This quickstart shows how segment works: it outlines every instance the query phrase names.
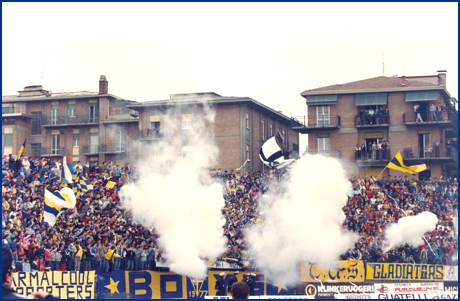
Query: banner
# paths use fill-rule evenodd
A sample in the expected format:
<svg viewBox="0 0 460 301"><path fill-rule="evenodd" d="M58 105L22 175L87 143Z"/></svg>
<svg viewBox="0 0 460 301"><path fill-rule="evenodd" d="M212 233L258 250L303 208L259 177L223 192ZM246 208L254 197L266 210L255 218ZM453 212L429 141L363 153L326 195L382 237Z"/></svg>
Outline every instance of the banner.
<svg viewBox="0 0 460 301"><path fill-rule="evenodd" d="M196 279L171 272L137 271L118 271L107 273L98 273L98 289L99 299L110 298L125 298L160 299L173 299L177 298L186 299L203 299L207 296L215 296L215 285L218 274L223 271L219 271L208 271L208 277L201 279ZM266 283L264 274L256 273L256 278L255 295L294 295L294 288L288 288L281 284L277 286ZM225 278L226 286L234 271L225 271L226 275ZM238 280L241 281L244 273L239 273Z"/></svg>
<svg viewBox="0 0 460 301"><path fill-rule="evenodd" d="M249 296L249 299L294 299L312 299L312 298L308 296L296 295L281 295L283 296L275 295L270 295L268 296ZM230 296L206 296L205 299L232 299L232 297Z"/></svg>
<svg viewBox="0 0 460 301"><path fill-rule="evenodd" d="M397 294L398 293L389 294L385 294L374 294L372 298L373 299L437 299L438 297L437 293L403 293Z"/></svg>
<svg viewBox="0 0 460 301"><path fill-rule="evenodd" d="M356 284L347 282L349 283L308 283L305 287L304 294L312 297L316 299L330 299L334 298L338 294L356 294L367 293L368 295L375 292L374 284Z"/></svg>
<svg viewBox="0 0 460 301"><path fill-rule="evenodd" d="M315 265L311 264L301 263L301 282L355 282L360 283L365 281L364 272L365 272L363 260L340 260L338 268L329 270L321 269Z"/></svg>
<svg viewBox="0 0 460 301"><path fill-rule="evenodd" d="M444 277L444 281L458 281L458 266L449 266L445 265L444 268L444 273L445 271Z"/></svg>
<svg viewBox="0 0 460 301"><path fill-rule="evenodd" d="M458 282L456 281L447 281L445 282L444 283L444 291L449 292L458 292Z"/></svg>
<svg viewBox="0 0 460 301"><path fill-rule="evenodd" d="M410 282L404 283L375 283L375 287L376 293L433 293L444 292L444 282L424 282L420 283Z"/></svg>
<svg viewBox="0 0 460 301"><path fill-rule="evenodd" d="M95 299L94 289L95 285L95 271L75 272L77 271L48 271L46 272L19 272L13 273L12 287L21 295L29 296L33 293L40 291L44 291L52 294L60 299Z"/></svg>
<svg viewBox="0 0 460 301"><path fill-rule="evenodd" d="M375 281L382 280L406 280L410 281L414 280L421 281L419 280L436 281L443 281L444 277L444 265L418 264L392 263L367 263L366 268L366 279Z"/></svg>
<svg viewBox="0 0 460 301"><path fill-rule="evenodd" d="M260 296L275 295L294 295L294 289L286 287L284 283L280 283L272 284L268 283L266 278L264 274L259 272L250 272L256 274L254 279L255 281L254 296L262 295ZM208 271L208 284L209 288L208 295L211 296L216 296L215 285L218 275L223 271L219 270L215 270L213 271ZM225 282L225 286L227 289L228 282L232 275L234 271L225 271L225 275L224 278ZM239 272L237 276L238 281L242 281L246 272Z"/></svg>

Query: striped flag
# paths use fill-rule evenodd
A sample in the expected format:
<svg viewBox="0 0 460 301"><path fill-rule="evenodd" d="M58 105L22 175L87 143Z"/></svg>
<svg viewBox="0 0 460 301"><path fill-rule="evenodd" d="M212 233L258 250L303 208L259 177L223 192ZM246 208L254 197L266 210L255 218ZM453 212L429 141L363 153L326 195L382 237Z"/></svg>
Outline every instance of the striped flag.
<svg viewBox="0 0 460 301"><path fill-rule="evenodd" d="M61 176L61 183L65 184L69 184L73 182L73 176L75 173L75 171L70 160L70 157L68 156L64 156L63 158L63 162L61 166L62 171Z"/></svg>
<svg viewBox="0 0 460 301"><path fill-rule="evenodd" d="M25 148L27 139L25 139L23 143L18 152L18 159L23 155Z"/></svg>
<svg viewBox="0 0 460 301"><path fill-rule="evenodd" d="M284 159L284 155L280 145L284 139L279 132L275 136L267 140L262 146L259 153L259 156L262 162L270 168L270 177L273 177L273 171L280 172L292 167L297 163L295 159L287 159L289 160Z"/></svg>
<svg viewBox="0 0 460 301"><path fill-rule="evenodd" d="M419 172L423 171L427 169L426 164L420 161L405 161L402 157L401 153L399 151L392 160L387 164L386 168L387 168L400 171L414 175L418 172Z"/></svg>
<svg viewBox="0 0 460 301"><path fill-rule="evenodd" d="M104 180L103 182L103 186L111 189L118 183L120 176L113 176L115 177L110 177Z"/></svg>
<svg viewBox="0 0 460 301"><path fill-rule="evenodd" d="M45 189L44 198L44 221L48 223L50 226L54 226L55 223L59 214L66 210L75 208L76 203L76 199L75 195L72 190L68 187L64 187L59 191L51 192Z"/></svg>

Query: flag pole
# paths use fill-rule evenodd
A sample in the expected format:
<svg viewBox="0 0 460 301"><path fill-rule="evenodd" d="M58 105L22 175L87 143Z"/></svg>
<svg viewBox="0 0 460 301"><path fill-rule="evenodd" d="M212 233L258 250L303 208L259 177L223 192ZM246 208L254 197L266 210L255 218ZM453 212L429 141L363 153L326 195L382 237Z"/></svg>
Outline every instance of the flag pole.
<svg viewBox="0 0 460 301"><path fill-rule="evenodd" d="M250 159L247 159L244 163L243 165L238 168L236 168L236 171L242 170L240 169L242 168L247 164L245 163L250 162Z"/></svg>
<svg viewBox="0 0 460 301"><path fill-rule="evenodd" d="M381 174L387 169L386 165L385 167L380 173L377 177L377 179L379 179Z"/></svg>

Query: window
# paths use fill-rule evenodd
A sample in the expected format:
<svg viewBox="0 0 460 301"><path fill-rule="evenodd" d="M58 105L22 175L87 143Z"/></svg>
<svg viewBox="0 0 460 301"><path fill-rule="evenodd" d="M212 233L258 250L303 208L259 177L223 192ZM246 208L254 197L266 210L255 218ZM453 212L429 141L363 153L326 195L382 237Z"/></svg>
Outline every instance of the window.
<svg viewBox="0 0 460 301"><path fill-rule="evenodd" d="M330 106L316 106L317 112L317 126L326 126L330 125Z"/></svg>
<svg viewBox="0 0 460 301"><path fill-rule="evenodd" d="M97 103L90 103L89 106L90 104L89 118L89 122L92 123L98 122L98 107Z"/></svg>
<svg viewBox="0 0 460 301"><path fill-rule="evenodd" d="M75 117L76 115L76 104L69 104L68 107L68 116L71 117Z"/></svg>
<svg viewBox="0 0 460 301"><path fill-rule="evenodd" d="M42 112L31 112L32 119L31 122L31 135L41 135L42 116Z"/></svg>
<svg viewBox="0 0 460 301"><path fill-rule="evenodd" d="M12 147L12 142L13 134L4 134L4 147Z"/></svg>
<svg viewBox="0 0 460 301"><path fill-rule="evenodd" d="M246 128L249 129L249 115L250 114L246 113Z"/></svg>
<svg viewBox="0 0 460 301"><path fill-rule="evenodd" d="M115 151L118 152L124 151L125 138L125 134L121 130L116 133L115 146Z"/></svg>
<svg viewBox="0 0 460 301"><path fill-rule="evenodd" d="M57 125L58 123L59 116L58 115L58 105L52 105L51 112L51 124L53 125Z"/></svg>
<svg viewBox="0 0 460 301"><path fill-rule="evenodd" d="M60 143L60 136L59 134L56 134L52 135L52 145L51 154L56 155L60 154L59 153Z"/></svg>
<svg viewBox="0 0 460 301"><path fill-rule="evenodd" d="M430 144L430 134L428 133L420 133L418 134L418 138L419 154L420 158L427 158L431 157L432 153L432 147Z"/></svg>
<svg viewBox="0 0 460 301"><path fill-rule="evenodd" d="M249 145L246 145L246 160L251 158L250 157Z"/></svg>
<svg viewBox="0 0 460 301"><path fill-rule="evenodd" d="M262 141L265 141L265 125L263 117L262 116L261 127L261 137Z"/></svg>
<svg viewBox="0 0 460 301"><path fill-rule="evenodd" d="M73 147L78 147L79 145L79 134L73 134Z"/></svg>
<svg viewBox="0 0 460 301"><path fill-rule="evenodd" d="M269 127L269 132L270 138L273 137L273 127L271 124Z"/></svg>
<svg viewBox="0 0 460 301"><path fill-rule="evenodd" d="M190 114L182 114L182 130L188 130L192 128L191 124L192 122L192 115Z"/></svg>
<svg viewBox="0 0 460 301"><path fill-rule="evenodd" d="M30 157L40 157L41 155L41 143L31 143L31 152Z"/></svg>
<svg viewBox="0 0 460 301"><path fill-rule="evenodd" d="M159 121L157 122L150 122L150 128L148 133L148 137L160 137L160 123Z"/></svg>
<svg viewBox="0 0 460 301"><path fill-rule="evenodd" d="M10 112L10 107L2 107L2 114L9 114Z"/></svg>
<svg viewBox="0 0 460 301"><path fill-rule="evenodd" d="M91 133L90 140L90 153L98 153L98 137L99 139L98 133Z"/></svg>
<svg viewBox="0 0 460 301"><path fill-rule="evenodd" d="M318 138L318 154L323 154L321 155L329 156L330 154L330 138L328 137L320 137L322 138Z"/></svg>

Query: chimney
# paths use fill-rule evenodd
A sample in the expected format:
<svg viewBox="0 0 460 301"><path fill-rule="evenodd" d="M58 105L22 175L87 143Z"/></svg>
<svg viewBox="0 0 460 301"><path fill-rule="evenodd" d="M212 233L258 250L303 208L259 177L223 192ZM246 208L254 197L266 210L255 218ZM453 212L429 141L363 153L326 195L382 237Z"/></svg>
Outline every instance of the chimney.
<svg viewBox="0 0 460 301"><path fill-rule="evenodd" d="M438 74L438 84L439 86L443 86L446 87L446 70L437 70Z"/></svg>
<svg viewBox="0 0 460 301"><path fill-rule="evenodd" d="M401 78L402 80L401 86L406 86L406 78L404 74Z"/></svg>
<svg viewBox="0 0 460 301"><path fill-rule="evenodd" d="M108 82L105 75L101 75L100 77L99 84L99 94L108 94Z"/></svg>

